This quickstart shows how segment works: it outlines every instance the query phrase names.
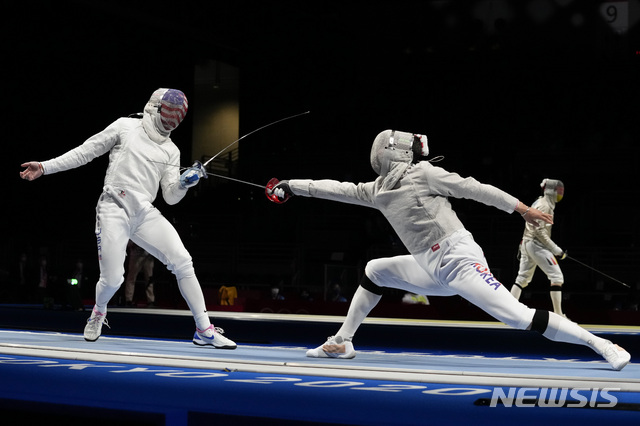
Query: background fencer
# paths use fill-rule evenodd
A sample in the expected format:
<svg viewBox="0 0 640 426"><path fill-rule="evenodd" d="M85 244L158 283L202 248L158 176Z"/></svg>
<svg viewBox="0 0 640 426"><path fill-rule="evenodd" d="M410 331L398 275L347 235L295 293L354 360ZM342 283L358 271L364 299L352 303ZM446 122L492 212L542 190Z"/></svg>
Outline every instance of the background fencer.
<svg viewBox="0 0 640 426"><path fill-rule="evenodd" d="M545 273L550 282L550 295L554 312L559 315L566 316L563 312L562 305L562 286L565 280L557 259L566 259L566 254L551 238L552 224L542 223L536 227L527 222L519 248L519 271L514 284L511 289L511 293L516 299L520 298L522 291L531 281L538 266ZM531 206L553 216L556 204L562 200L565 188L562 181L554 179L544 179L540 185L544 193Z"/></svg>
<svg viewBox="0 0 640 426"><path fill-rule="evenodd" d="M118 119L101 132L89 138L81 145L56 158L44 162L30 161L20 165L27 168L19 173L23 179L30 180L81 166L108 152L109 160L102 193L97 203L95 231L97 242L100 276L96 286L95 305L84 329L84 339L95 342L101 334L102 325L106 324L107 304L122 284L127 246L129 239L159 260L176 276L180 291L194 317L196 326L193 342L198 345L211 345L216 348L235 349L236 344L222 335L222 330L213 326L209 319L202 290L196 276L191 257L173 226L152 204L161 188L164 200L171 205L178 203L187 193L188 188L197 184L205 172L198 162L180 175L180 151L170 138L171 132L176 129L187 113L188 103L186 96L179 90L162 88L155 91L145 106L144 113Z"/></svg>
<svg viewBox="0 0 640 426"><path fill-rule="evenodd" d="M144 287L147 304L147 308L155 306L155 296L153 278L153 271L155 264L155 259L148 252L141 248L131 241L127 245L128 260L127 261L127 271L124 283L125 287L125 306L135 306L133 301L134 297L137 278L140 273L143 275L145 288Z"/></svg>
<svg viewBox="0 0 640 426"><path fill-rule="evenodd" d="M352 340L359 326L381 298L382 287L396 288L417 294L439 296L459 295L497 319L514 328L534 330L555 341L586 345L605 358L615 370L620 370L630 361L628 352L609 341L596 336L566 318L551 312L529 308L514 298L510 293L491 273L482 250L462 224L453 210L448 197L471 199L510 213L516 210L529 223L536 227L538 221L552 223L551 215L527 206L512 196L494 186L483 184L470 177L464 178L420 159L428 154L427 136L410 133L387 130L378 134L373 143L370 156L372 167L379 176L375 181L357 184L332 180L295 180L283 181L274 186L271 191L282 200L294 195L320 198L370 207L380 210L411 254L371 260L366 265L363 281L354 294L346 319L336 334L319 347L307 351L307 356L316 357L353 358L355 354Z"/></svg>

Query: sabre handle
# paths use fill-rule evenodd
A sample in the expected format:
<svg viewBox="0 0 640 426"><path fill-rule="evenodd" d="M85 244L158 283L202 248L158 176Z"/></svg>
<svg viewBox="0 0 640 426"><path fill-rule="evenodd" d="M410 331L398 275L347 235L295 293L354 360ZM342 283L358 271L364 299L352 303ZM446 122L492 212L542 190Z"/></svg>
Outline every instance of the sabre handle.
<svg viewBox="0 0 640 426"><path fill-rule="evenodd" d="M208 174L205 167L201 161L196 160L191 168L196 170L200 176L201 177L206 178L204 179L208 178Z"/></svg>
<svg viewBox="0 0 640 426"><path fill-rule="evenodd" d="M268 199L273 202L277 204L283 204L290 198L294 195L289 186L288 181L280 181L276 178L272 178L267 184L265 188L265 194Z"/></svg>

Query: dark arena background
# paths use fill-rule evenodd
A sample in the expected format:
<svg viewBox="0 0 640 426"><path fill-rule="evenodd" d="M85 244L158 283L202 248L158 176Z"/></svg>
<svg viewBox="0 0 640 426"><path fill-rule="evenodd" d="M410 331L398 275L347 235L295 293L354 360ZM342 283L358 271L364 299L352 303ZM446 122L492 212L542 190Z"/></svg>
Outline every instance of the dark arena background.
<svg viewBox="0 0 640 426"><path fill-rule="evenodd" d="M97 423L189 425L212 424L459 424L525 424L564 420L597 423L637 424L640 419L640 331L639 226L640 1L527 0L350 2L228 1L78 1L11 1L2 6L3 131L0 277L0 419L30 424L59 419ZM563 259L563 309L569 318L628 349L632 363L618 373L587 349L552 342L533 334L508 329L459 297L431 297L418 303L400 291L388 291L358 332L355 360L311 359L304 354L337 331L369 260L407 252L378 211L328 201L295 197L280 206L267 200L261 187L271 179L305 178L363 182L376 179L368 160L372 141L385 128L428 135L431 156L444 156L441 167L501 188L529 205L539 196L543 178L562 179L567 191L556 208L553 238L574 259ZM172 275L157 261L154 270L155 304L148 307L142 282L137 285L132 306L126 305L122 288L109 305L109 328L94 345L83 341L81 333L92 306L98 270L94 230L95 210L107 164L106 154L83 167L29 182L20 179L21 163L51 159L78 145L120 117L141 111L152 92L159 87L181 88L189 99L189 114L171 137L181 150L181 166L209 159L237 139L242 138L209 166L213 175L192 189L180 203L168 206L159 194L155 204L175 226L193 258L212 321L239 345L236 351L206 350L189 343L194 324ZM494 275L509 288L518 273L517 250L524 226L522 219L469 200L451 200L460 218L483 249ZM552 310L548 280L539 270L520 300L533 308ZM46 291L32 278L21 283L18 272L21 257L33 273L45 259L48 278ZM554 407L546 407L541 389L575 391ZM523 398L491 405L497 389ZM310 111L304 115L259 129L283 118Z"/></svg>

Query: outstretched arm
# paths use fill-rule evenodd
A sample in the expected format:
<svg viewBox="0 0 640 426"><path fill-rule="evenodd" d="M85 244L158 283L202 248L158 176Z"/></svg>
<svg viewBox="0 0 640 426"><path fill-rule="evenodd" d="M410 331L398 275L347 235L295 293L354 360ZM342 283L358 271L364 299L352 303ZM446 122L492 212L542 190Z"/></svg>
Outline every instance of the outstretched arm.
<svg viewBox="0 0 640 426"><path fill-rule="evenodd" d="M20 173L21 177L26 180L33 180L38 178L44 174L51 174L79 167L108 152L112 149L119 139L122 119L118 119L101 132L92 136L81 145L74 148L55 158L41 162L32 161L23 163L21 166L27 168Z"/></svg>
<svg viewBox="0 0 640 426"><path fill-rule="evenodd" d="M526 222L537 228L540 225L539 220L553 225L553 216L543 212L535 208L528 206L521 202L511 195L491 185L483 184L472 178L463 178L455 173L448 172L440 167L435 167L427 164L422 166L424 171L431 177L429 180L431 188L435 193L445 196L453 196L457 198L463 198L472 199L481 203L501 209L510 213L514 211L519 212ZM514 202L516 202L516 207L513 209Z"/></svg>
<svg viewBox="0 0 640 426"><path fill-rule="evenodd" d="M21 167L26 167L25 170L20 172L20 177L26 180L31 181L36 179L43 175L43 169L41 163L34 161L21 164Z"/></svg>
<svg viewBox="0 0 640 426"><path fill-rule="evenodd" d="M327 179L321 180L296 179L286 181L290 192L299 196L312 197L375 208L373 201L374 182L362 183L356 184L349 182L342 182Z"/></svg>
<svg viewBox="0 0 640 426"><path fill-rule="evenodd" d="M525 221L529 223L535 227L539 227L538 219L550 224L553 224L553 218L551 214L544 213L537 209L528 206L519 201L515 211L521 214Z"/></svg>

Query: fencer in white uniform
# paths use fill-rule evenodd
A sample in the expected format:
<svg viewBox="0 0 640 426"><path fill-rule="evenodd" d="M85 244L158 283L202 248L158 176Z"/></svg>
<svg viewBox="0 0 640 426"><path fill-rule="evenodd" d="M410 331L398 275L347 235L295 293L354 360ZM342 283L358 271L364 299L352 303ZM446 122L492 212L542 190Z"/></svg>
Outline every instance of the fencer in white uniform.
<svg viewBox="0 0 640 426"><path fill-rule="evenodd" d="M536 225L538 221L552 223L551 216L524 204L498 188L481 183L472 178L464 178L420 159L428 154L427 138L423 135L389 130L382 132L376 137L371 150L371 165L379 176L375 181L357 184L332 180L296 180L282 181L272 188L271 193L284 200L293 195L321 198L375 208L382 212L411 254L372 260L366 265L364 280L355 292L345 320L337 333L320 346L307 352L310 357L352 358L356 355L352 340L359 326L381 298L383 286L428 296L444 296L459 295L511 327L538 331L551 340L586 345L602 356L618 371L629 362L630 354L609 341L596 336L565 318L551 312L529 308L511 296L510 292L491 274L482 250L462 224L453 210L448 197L471 199L510 213L517 210L528 223Z"/></svg>
<svg viewBox="0 0 640 426"><path fill-rule="evenodd" d="M550 295L554 313L565 316L562 309L562 286L564 282L564 277L558 262L566 257L566 253L551 239L552 224L540 223L538 227L526 223L523 235L519 248L519 271L514 284L511 289L511 293L516 299L520 298L522 291L531 281L538 266L545 273L550 282ZM544 193L531 206L553 216L557 202L561 201L564 196L565 187L562 181L554 179L544 179L540 185Z"/></svg>
<svg viewBox="0 0 640 426"><path fill-rule="evenodd" d="M222 335L222 329L212 326L207 312L203 293L195 273L191 257L175 229L153 204L160 188L164 199L170 205L178 203L186 194L189 187L196 185L205 172L198 162L180 175L180 151L170 138L171 133L180 123L188 111L187 97L179 90L162 88L155 91L147 103L142 114L118 119L102 131L89 138L81 145L56 158L43 162L32 161L21 164L27 168L20 173L23 179L30 180L81 166L104 154L109 153L109 160L102 193L96 207L96 233L100 276L96 286L95 305L85 327L84 338L88 341L96 341L101 334L102 325L106 323L107 305L124 281L124 263L128 241L132 241L162 262L176 277L180 291L192 312L196 325L193 342L198 345L211 345L217 348L235 349L237 344Z"/></svg>

